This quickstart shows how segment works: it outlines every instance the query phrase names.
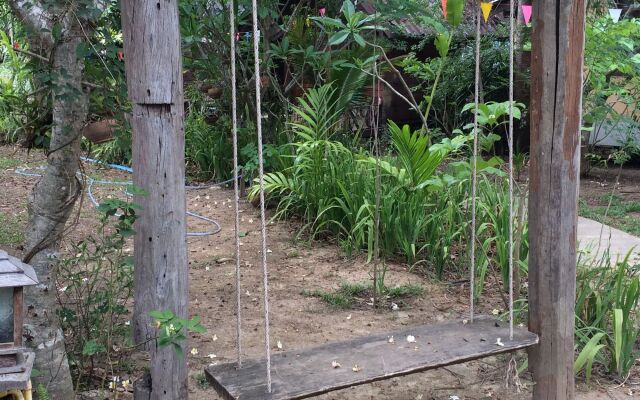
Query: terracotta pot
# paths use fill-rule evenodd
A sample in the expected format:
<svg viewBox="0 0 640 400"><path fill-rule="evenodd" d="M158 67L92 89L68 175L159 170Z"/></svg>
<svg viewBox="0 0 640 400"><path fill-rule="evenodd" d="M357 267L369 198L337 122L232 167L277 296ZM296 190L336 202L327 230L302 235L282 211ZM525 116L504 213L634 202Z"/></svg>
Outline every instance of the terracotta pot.
<svg viewBox="0 0 640 400"><path fill-rule="evenodd" d="M261 87L264 88L268 88L270 85L270 77L267 75L262 75L261 78Z"/></svg>
<svg viewBox="0 0 640 400"><path fill-rule="evenodd" d="M366 97L374 97L374 96L379 98L384 97L385 89L385 85L381 82L376 82L375 88L371 85L363 87L363 95Z"/></svg>
<svg viewBox="0 0 640 400"><path fill-rule="evenodd" d="M213 87L209 89L208 89L207 93L211 98L216 99L221 97L223 93L223 89L219 87Z"/></svg>
<svg viewBox="0 0 640 400"><path fill-rule="evenodd" d="M94 144L98 144L107 142L113 139L113 130L119 126L117 121L114 119L104 119L104 120L93 122L84 127L82 133L84 137Z"/></svg>
<svg viewBox="0 0 640 400"><path fill-rule="evenodd" d="M297 84L291 91L291 96L294 97L301 97L310 89L314 87L314 84L310 83L305 83L301 86Z"/></svg>

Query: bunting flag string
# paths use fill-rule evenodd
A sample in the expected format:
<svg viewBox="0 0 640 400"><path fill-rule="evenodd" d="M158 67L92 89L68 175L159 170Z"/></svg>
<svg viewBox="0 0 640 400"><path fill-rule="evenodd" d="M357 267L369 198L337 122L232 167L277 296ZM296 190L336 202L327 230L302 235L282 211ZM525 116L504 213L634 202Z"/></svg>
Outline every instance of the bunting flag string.
<svg viewBox="0 0 640 400"><path fill-rule="evenodd" d="M481 2L480 4L482 11L483 16L485 23L487 23L493 6L493 3L491 2Z"/></svg>
<svg viewBox="0 0 640 400"><path fill-rule="evenodd" d="M621 16L622 10L623 9L615 8L610 8L609 10L609 14L612 19L615 23L619 22Z"/></svg>
<svg viewBox="0 0 640 400"><path fill-rule="evenodd" d="M521 7L522 9L524 21L527 26L530 22L532 15L532 5L522 5Z"/></svg>

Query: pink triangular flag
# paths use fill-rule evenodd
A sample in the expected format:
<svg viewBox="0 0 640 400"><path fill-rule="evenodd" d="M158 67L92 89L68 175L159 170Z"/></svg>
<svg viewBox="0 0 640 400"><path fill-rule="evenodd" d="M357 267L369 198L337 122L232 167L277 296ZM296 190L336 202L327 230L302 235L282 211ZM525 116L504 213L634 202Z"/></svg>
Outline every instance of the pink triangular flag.
<svg viewBox="0 0 640 400"><path fill-rule="evenodd" d="M443 15L446 19L447 11L447 0L441 0L441 2Z"/></svg>
<svg viewBox="0 0 640 400"><path fill-rule="evenodd" d="M609 8L609 13L613 21L617 23L620 20L622 9Z"/></svg>
<svg viewBox="0 0 640 400"><path fill-rule="evenodd" d="M532 16L532 5L522 5L522 10L525 23L525 24L529 24L530 21Z"/></svg>

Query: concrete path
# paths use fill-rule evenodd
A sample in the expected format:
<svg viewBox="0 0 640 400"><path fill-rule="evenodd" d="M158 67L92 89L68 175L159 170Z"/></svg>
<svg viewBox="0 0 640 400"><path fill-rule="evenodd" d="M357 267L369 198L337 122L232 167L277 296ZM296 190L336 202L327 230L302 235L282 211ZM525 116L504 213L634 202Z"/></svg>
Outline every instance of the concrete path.
<svg viewBox="0 0 640 400"><path fill-rule="evenodd" d="M590 219L579 217L578 226L578 235L579 249L583 252L596 259L603 255L608 248L613 262L618 258L623 258L632 249L632 254L631 258L636 262L640 259L640 238ZM599 250L597 243L601 240Z"/></svg>

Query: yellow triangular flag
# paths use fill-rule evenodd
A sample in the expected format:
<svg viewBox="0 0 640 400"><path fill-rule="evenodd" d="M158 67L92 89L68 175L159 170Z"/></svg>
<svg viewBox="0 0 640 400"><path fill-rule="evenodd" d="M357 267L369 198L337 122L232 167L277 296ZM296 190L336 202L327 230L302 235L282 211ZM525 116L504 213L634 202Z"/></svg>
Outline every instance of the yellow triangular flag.
<svg viewBox="0 0 640 400"><path fill-rule="evenodd" d="M481 2L481 7L485 23L487 23L492 9L493 3L489 2Z"/></svg>

